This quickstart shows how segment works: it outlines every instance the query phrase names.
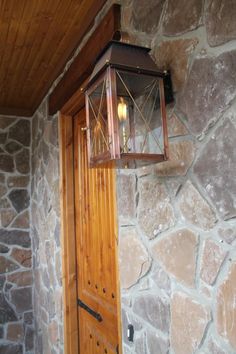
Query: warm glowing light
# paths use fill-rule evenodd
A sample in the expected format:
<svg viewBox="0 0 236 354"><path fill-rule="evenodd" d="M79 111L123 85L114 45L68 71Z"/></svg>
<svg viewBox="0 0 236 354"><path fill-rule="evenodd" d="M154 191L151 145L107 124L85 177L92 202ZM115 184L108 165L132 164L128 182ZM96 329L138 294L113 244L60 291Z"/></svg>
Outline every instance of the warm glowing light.
<svg viewBox="0 0 236 354"><path fill-rule="evenodd" d="M125 99L121 98L119 103L118 106L118 117L121 122L126 121L127 119L128 114L127 109L127 105L124 100Z"/></svg>

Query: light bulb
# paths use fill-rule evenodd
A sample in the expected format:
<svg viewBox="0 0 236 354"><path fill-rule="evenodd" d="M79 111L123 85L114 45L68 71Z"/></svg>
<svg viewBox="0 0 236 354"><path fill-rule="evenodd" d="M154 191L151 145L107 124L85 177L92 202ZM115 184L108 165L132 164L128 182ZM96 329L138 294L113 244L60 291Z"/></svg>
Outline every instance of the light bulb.
<svg viewBox="0 0 236 354"><path fill-rule="evenodd" d="M124 100L125 99L121 98L119 103L118 104L118 117L121 123L122 122L123 122L127 120L128 113L127 110L127 105Z"/></svg>

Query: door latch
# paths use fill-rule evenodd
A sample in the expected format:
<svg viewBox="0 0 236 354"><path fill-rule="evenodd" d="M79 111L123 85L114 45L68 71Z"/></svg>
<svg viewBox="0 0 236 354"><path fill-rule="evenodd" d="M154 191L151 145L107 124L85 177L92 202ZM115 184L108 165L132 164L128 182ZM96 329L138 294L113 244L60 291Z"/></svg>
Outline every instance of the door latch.
<svg viewBox="0 0 236 354"><path fill-rule="evenodd" d="M92 309L81 300L79 298L77 301L78 306L82 308L86 311L92 316L99 322L103 322L101 321L103 320L101 315L97 312Z"/></svg>

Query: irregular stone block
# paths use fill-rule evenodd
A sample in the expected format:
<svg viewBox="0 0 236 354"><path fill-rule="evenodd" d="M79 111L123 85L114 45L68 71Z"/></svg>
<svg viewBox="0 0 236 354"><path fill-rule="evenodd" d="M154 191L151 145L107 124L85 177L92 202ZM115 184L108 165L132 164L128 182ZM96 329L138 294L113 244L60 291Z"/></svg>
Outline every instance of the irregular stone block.
<svg viewBox="0 0 236 354"><path fill-rule="evenodd" d="M220 247L219 244L217 244L213 241L209 239L204 242L202 259L201 264L201 268L200 275L202 280L211 285L213 284L219 272L221 266L226 256L227 252Z"/></svg>
<svg viewBox="0 0 236 354"><path fill-rule="evenodd" d="M221 348L220 348L218 344L216 344L216 343L212 338L208 341L207 350L209 350L205 353L208 354L208 353L215 354L227 354L227 352Z"/></svg>
<svg viewBox="0 0 236 354"><path fill-rule="evenodd" d="M7 134L5 133L0 133L0 144L4 144L5 143L7 138Z"/></svg>
<svg viewBox="0 0 236 354"><path fill-rule="evenodd" d="M181 190L179 194L179 198L178 205L182 215L184 219L192 224L197 226L205 230L208 230L214 227L216 221L217 221L216 217L214 213L207 202L203 198L197 190L190 181L187 181Z"/></svg>
<svg viewBox="0 0 236 354"><path fill-rule="evenodd" d="M3 289L5 284L6 279L5 275L0 275L0 291L2 292Z"/></svg>
<svg viewBox="0 0 236 354"><path fill-rule="evenodd" d="M7 276L7 281L15 284L19 287L27 286L32 285L33 278L31 269L30 271L22 271L16 272Z"/></svg>
<svg viewBox="0 0 236 354"><path fill-rule="evenodd" d="M218 233L219 237L223 239L223 240L229 244L231 244L236 238L236 231L235 227L226 227L224 228L219 228Z"/></svg>
<svg viewBox="0 0 236 354"><path fill-rule="evenodd" d="M30 200L29 195L27 190L23 189L13 189L8 195L8 197L12 203L13 206L18 213L24 210L29 207Z"/></svg>
<svg viewBox="0 0 236 354"><path fill-rule="evenodd" d="M5 324L5 323L17 321L17 319L16 315L14 311L10 305L6 300L2 292L0 292L0 324ZM0 352L1 354L1 350Z"/></svg>
<svg viewBox="0 0 236 354"><path fill-rule="evenodd" d="M170 323L170 312L169 305L167 299L156 294L155 295L148 293L142 293L142 295L139 295L135 298L133 308L134 313L141 317L144 320L148 322L156 328L163 332L168 332Z"/></svg>
<svg viewBox="0 0 236 354"><path fill-rule="evenodd" d="M9 231L4 229L0 229L0 242L10 245L18 245L26 248L30 247L31 243L29 232L17 230L13 230Z"/></svg>
<svg viewBox="0 0 236 354"><path fill-rule="evenodd" d="M138 212L138 223L141 229L147 237L151 239L157 236L161 232L165 230L174 225L175 221L174 213L164 186L163 184L156 181L145 179L139 179L139 192L140 194Z"/></svg>
<svg viewBox="0 0 236 354"><path fill-rule="evenodd" d="M209 140L194 166L194 172L200 182L206 191L206 192L216 207L221 216L226 219L232 218L236 216L236 207L235 203L236 197L236 179L231 177L236 173L236 157L235 142L236 130L235 126L231 121L227 119L222 126L216 130L213 137Z"/></svg>
<svg viewBox="0 0 236 354"><path fill-rule="evenodd" d="M29 183L29 177L27 176L10 176L9 178L8 176L7 183L8 187L11 188L18 187L16 188L24 187L28 187Z"/></svg>
<svg viewBox="0 0 236 354"><path fill-rule="evenodd" d="M26 351L30 351L34 349L34 332L33 328L32 328L28 326L27 326L26 330L25 339L25 347Z"/></svg>
<svg viewBox="0 0 236 354"><path fill-rule="evenodd" d="M167 7L165 13L163 21L163 34L168 35L178 35L195 29L201 24L201 20L203 8L203 0L169 0L167 3Z"/></svg>
<svg viewBox="0 0 236 354"><path fill-rule="evenodd" d="M130 175L118 174L117 177L118 200L118 209L120 222L128 222L136 217L136 213L136 179L134 175Z"/></svg>
<svg viewBox="0 0 236 354"><path fill-rule="evenodd" d="M207 325L210 320L210 313L208 309L187 295L183 293L178 292L173 295L171 306L171 346L175 354L191 354L195 352L200 344L204 335Z"/></svg>
<svg viewBox="0 0 236 354"><path fill-rule="evenodd" d="M177 105L178 107L187 118L188 129L194 134L198 136L202 134L204 135L208 130L222 115L228 108L230 104L236 96L236 88L235 84L236 78L236 50L232 51L226 52L216 57L207 57L195 59L183 91L178 98Z"/></svg>
<svg viewBox="0 0 236 354"><path fill-rule="evenodd" d="M211 46L216 46L227 42L231 40L236 39L236 25L235 21L236 11L236 4L234 0L208 0L207 4L206 13L206 27L207 31L208 41Z"/></svg>
<svg viewBox="0 0 236 354"><path fill-rule="evenodd" d="M236 329L236 308L235 304L236 284L236 261L231 266L228 273L227 277L223 283L220 286L218 290L217 297L217 330L220 336L221 336L228 340L232 347L236 350L236 335L235 337Z"/></svg>
<svg viewBox="0 0 236 354"><path fill-rule="evenodd" d="M22 174L28 174L30 171L30 157L29 150L27 149L23 149L23 151L19 152L15 157L15 162L17 171Z"/></svg>
<svg viewBox="0 0 236 354"><path fill-rule="evenodd" d="M156 333L149 330L148 329L147 336L147 347L149 351L149 353L168 354L169 352L169 343L168 339L165 339L160 336Z"/></svg>
<svg viewBox="0 0 236 354"><path fill-rule="evenodd" d="M29 325L33 324L34 315L32 311L24 313L24 323L29 324Z"/></svg>
<svg viewBox="0 0 236 354"><path fill-rule="evenodd" d="M15 140L18 142L19 142L25 146L29 146L30 144L30 121L25 119L22 119L18 121L9 129L9 133L8 138L11 139Z"/></svg>
<svg viewBox="0 0 236 354"><path fill-rule="evenodd" d="M32 253L31 250L20 249L18 248L13 248L10 255L13 259L19 263L24 267L26 267L30 268L31 266Z"/></svg>
<svg viewBox="0 0 236 354"><path fill-rule="evenodd" d="M120 273L121 287L126 289L129 288L138 282L138 280L146 274L150 267L151 263L147 250L139 239L135 229L121 229L120 235L119 248L119 255Z"/></svg>
<svg viewBox="0 0 236 354"><path fill-rule="evenodd" d="M169 160L161 163L156 164L154 170L156 175L161 176L184 176L187 172L193 161L195 154L195 147L193 141L184 140L182 141L174 142L170 142L169 147Z"/></svg>
<svg viewBox="0 0 236 354"><path fill-rule="evenodd" d="M7 329L7 339L10 341L17 342L21 342L23 339L24 335L24 331L23 324L21 323L9 323Z"/></svg>
<svg viewBox="0 0 236 354"><path fill-rule="evenodd" d="M155 267L152 273L152 278L153 280L159 288L165 290L166 293L169 294L171 289L171 284L170 279L168 275L159 265L155 265Z"/></svg>
<svg viewBox="0 0 236 354"><path fill-rule="evenodd" d="M4 185L0 185L0 198L1 198L6 194L7 190L7 189Z"/></svg>
<svg viewBox="0 0 236 354"><path fill-rule="evenodd" d="M23 354L23 348L21 344L0 344L0 354Z"/></svg>
<svg viewBox="0 0 236 354"><path fill-rule="evenodd" d="M144 32L150 34L155 34L159 26L159 22L161 17L163 6L165 2L165 0L149 0L148 7L145 0L135 0L131 17L131 22L135 30Z"/></svg>
<svg viewBox="0 0 236 354"><path fill-rule="evenodd" d="M20 150L22 149L22 145L21 145L18 143L13 141L8 143L4 146L4 149L10 154L14 154Z"/></svg>
<svg viewBox="0 0 236 354"><path fill-rule="evenodd" d="M179 281L190 287L194 287L195 283L196 259L197 252L198 238L193 232L187 229L183 229L173 232L172 232L162 239L153 245L152 249L152 253L155 260L162 263L167 272L169 272L175 276Z"/></svg>
<svg viewBox="0 0 236 354"><path fill-rule="evenodd" d="M0 253L8 253L9 249L7 246L0 244Z"/></svg>
<svg viewBox="0 0 236 354"><path fill-rule="evenodd" d="M14 162L12 156L5 154L1 154L0 157L0 170L4 171L5 172L13 172L14 170Z"/></svg>
<svg viewBox="0 0 236 354"><path fill-rule="evenodd" d="M27 288L12 289L11 292L11 296L12 304L14 304L17 312L23 312L28 311L32 309L32 288L30 287L25 287Z"/></svg>
<svg viewBox="0 0 236 354"><path fill-rule="evenodd" d="M13 271L19 268L19 266L17 264L2 256L0 256L0 274L3 273L8 273Z"/></svg>
<svg viewBox="0 0 236 354"><path fill-rule="evenodd" d="M162 41L158 46L154 48L153 52L154 58L159 69L162 70L171 70L171 78L174 92L180 92L182 89L186 80L187 75L188 71L188 66L190 55L192 54L198 43L198 38L193 38L191 39L181 39L169 41Z"/></svg>

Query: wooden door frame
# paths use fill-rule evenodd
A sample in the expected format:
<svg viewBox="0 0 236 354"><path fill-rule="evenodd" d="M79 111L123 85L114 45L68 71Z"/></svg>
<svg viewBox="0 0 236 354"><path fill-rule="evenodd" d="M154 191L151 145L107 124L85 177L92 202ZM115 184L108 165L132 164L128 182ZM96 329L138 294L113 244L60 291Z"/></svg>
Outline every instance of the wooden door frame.
<svg viewBox="0 0 236 354"><path fill-rule="evenodd" d="M75 69L72 65L72 70L69 69L65 77L66 85L59 86L59 91L55 90L49 98L49 107L50 105L50 100L57 101L60 106L59 115L59 143L60 165L60 195L61 217L61 238L62 260L63 307L64 339L64 354L75 354L79 353L79 326L77 312L77 271L76 248L75 221L74 188L74 166L73 139L74 135L73 128L73 118L77 112L84 107L85 102L84 97L84 89L88 77L93 67L94 62L96 58L94 57L95 53L100 51L100 47L105 47L108 41L114 38L121 36L120 27L120 6L115 4L109 10L95 32L91 36L84 48L81 52L82 58L86 56L86 62L88 67L84 67L82 73L79 67L76 76L80 85L73 94L74 83L72 83L73 88L68 88L68 82L72 74L75 76ZM68 97L68 91L63 92L63 86L67 88L71 94L70 99L64 101L61 97ZM99 42L97 39L99 32Z"/></svg>

